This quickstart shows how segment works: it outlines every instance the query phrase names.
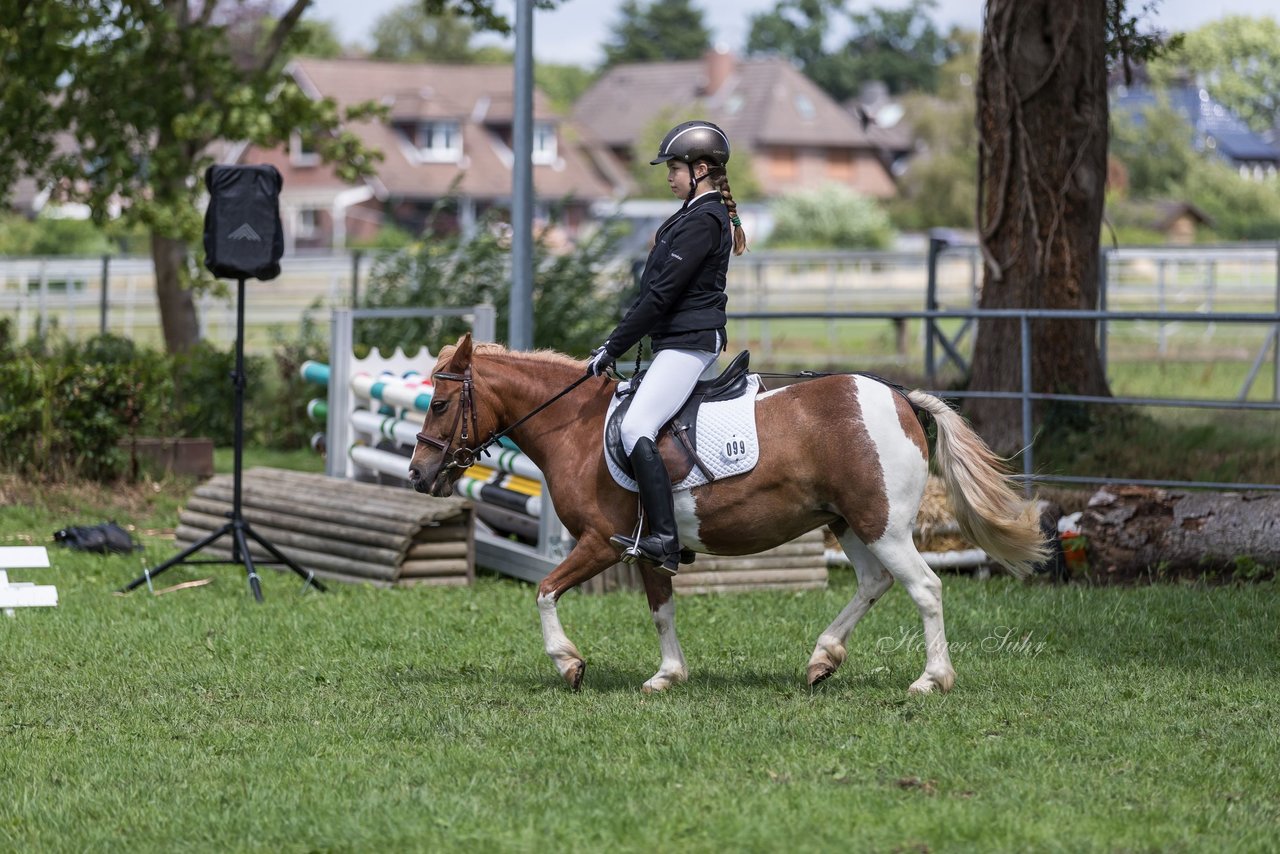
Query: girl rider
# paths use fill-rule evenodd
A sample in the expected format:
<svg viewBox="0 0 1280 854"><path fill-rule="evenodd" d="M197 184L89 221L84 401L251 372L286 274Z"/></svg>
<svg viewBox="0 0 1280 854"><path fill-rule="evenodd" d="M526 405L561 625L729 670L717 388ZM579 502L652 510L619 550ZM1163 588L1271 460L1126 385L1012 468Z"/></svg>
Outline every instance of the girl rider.
<svg viewBox="0 0 1280 854"><path fill-rule="evenodd" d="M650 338L654 357L621 424L621 440L632 467L648 525L648 533L637 540L621 533L610 540L625 551L634 547L642 558L669 575L676 575L681 549L675 519L670 479L654 443L658 432L677 412L702 374L726 346L726 275L730 254L742 255L747 244L725 170L731 149L724 131L710 122L698 120L679 124L666 134L651 165L667 164L669 188L685 204L659 228L642 277L639 296L603 345L592 352L586 370L597 377L647 334Z"/></svg>

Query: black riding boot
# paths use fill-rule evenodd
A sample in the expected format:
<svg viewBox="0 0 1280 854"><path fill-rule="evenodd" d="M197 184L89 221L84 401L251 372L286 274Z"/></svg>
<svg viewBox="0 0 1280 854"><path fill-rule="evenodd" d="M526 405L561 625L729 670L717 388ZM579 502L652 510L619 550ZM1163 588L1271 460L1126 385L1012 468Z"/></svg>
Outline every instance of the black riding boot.
<svg viewBox="0 0 1280 854"><path fill-rule="evenodd" d="M675 576L680 561L681 551L674 515L674 504L669 475L653 441L643 436L637 442L629 458L639 490L640 498L648 524L648 533L635 542L631 536L616 535L610 539L612 543L626 550L634 546L640 551L642 559L652 562L657 570Z"/></svg>

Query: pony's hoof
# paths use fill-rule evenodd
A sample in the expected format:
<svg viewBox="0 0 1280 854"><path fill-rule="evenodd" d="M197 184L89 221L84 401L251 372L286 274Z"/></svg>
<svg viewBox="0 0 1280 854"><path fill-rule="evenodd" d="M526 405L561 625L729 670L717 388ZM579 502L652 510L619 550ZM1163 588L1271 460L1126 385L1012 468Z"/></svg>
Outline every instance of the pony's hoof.
<svg viewBox="0 0 1280 854"><path fill-rule="evenodd" d="M586 666L585 661L579 660L570 665L564 672L563 677L574 692L579 691L585 675Z"/></svg>
<svg viewBox="0 0 1280 854"><path fill-rule="evenodd" d="M908 694L913 695L924 695L934 693L935 690L942 693L950 691L954 684L955 678L954 672L950 672L937 676L926 673L909 687Z"/></svg>
<svg viewBox="0 0 1280 854"><path fill-rule="evenodd" d="M813 688L827 679L835 673L837 667L824 663L810 665L808 669L807 678L808 687Z"/></svg>
<svg viewBox="0 0 1280 854"><path fill-rule="evenodd" d="M847 657L847 652L843 644L837 640L824 635L820 638L808 664L807 673L807 681L810 689L833 675Z"/></svg>
<svg viewBox="0 0 1280 854"><path fill-rule="evenodd" d="M659 673L644 683L641 687L642 693L650 694L662 692L674 685L685 682L687 678L687 674L680 672L673 673Z"/></svg>

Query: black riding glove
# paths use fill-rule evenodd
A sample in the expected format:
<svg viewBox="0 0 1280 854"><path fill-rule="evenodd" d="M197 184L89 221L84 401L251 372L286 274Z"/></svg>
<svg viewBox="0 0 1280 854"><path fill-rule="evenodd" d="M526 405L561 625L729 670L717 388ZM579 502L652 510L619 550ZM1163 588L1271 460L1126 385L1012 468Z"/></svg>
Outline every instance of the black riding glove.
<svg viewBox="0 0 1280 854"><path fill-rule="evenodd" d="M601 346L592 351L586 369L586 373L593 376L601 376L615 363L616 359L614 356L610 355L605 346Z"/></svg>

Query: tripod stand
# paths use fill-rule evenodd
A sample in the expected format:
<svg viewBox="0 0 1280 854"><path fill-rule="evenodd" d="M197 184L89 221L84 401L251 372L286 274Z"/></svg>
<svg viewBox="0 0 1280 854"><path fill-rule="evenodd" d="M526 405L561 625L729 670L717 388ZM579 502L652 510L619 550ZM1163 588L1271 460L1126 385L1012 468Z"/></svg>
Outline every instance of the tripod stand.
<svg viewBox="0 0 1280 854"><path fill-rule="evenodd" d="M128 592L145 583L150 586L151 580L171 567L181 563L193 564L237 564L245 567L249 584L256 600L263 601L259 576L248 545L251 538L272 556L275 560L255 562L262 565L284 564L304 580L304 590L309 586L321 591L326 589L313 572L303 569L252 528L242 515L242 468L244 392L246 381L244 366L244 321L245 277L238 280L235 368L231 376L234 387L234 450L233 501L228 523L157 567L144 570L142 574L119 591L123 593ZM232 539L231 560L187 560L193 555L227 535Z"/></svg>

